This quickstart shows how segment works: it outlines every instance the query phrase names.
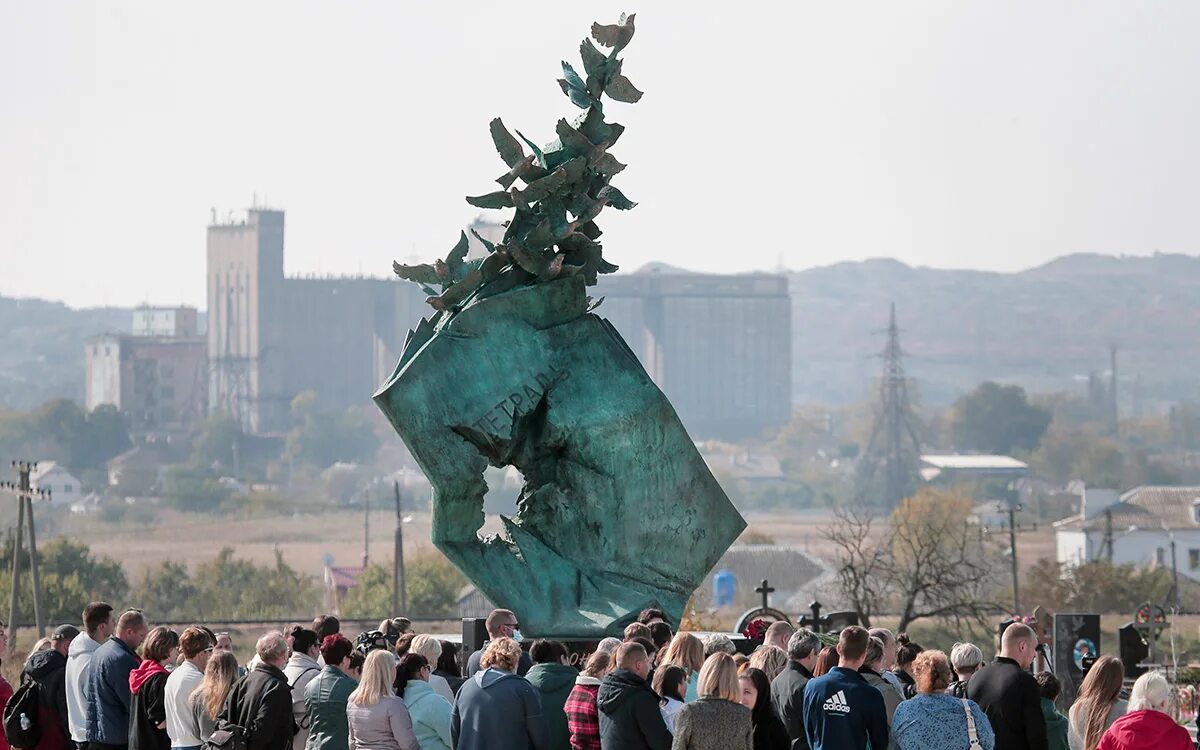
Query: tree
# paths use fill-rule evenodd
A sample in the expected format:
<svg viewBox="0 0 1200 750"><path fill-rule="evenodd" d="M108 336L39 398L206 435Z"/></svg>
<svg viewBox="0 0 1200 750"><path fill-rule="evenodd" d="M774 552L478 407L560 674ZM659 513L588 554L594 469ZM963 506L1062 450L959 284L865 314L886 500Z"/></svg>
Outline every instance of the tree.
<svg viewBox="0 0 1200 750"><path fill-rule="evenodd" d="M321 598L313 579L302 575L286 564L279 548L275 549L275 565L262 567L248 560L235 558L232 548L225 547L219 552L215 560L198 566L192 579L199 592L200 607L207 617L221 616L229 618L279 618L314 612Z"/></svg>
<svg viewBox="0 0 1200 750"><path fill-rule="evenodd" d="M190 463L198 467L210 468L223 474L236 475L237 453L243 434L240 424L232 417L224 413L213 413L205 420L194 442Z"/></svg>
<svg viewBox="0 0 1200 750"><path fill-rule="evenodd" d="M391 614L413 614L421 616L453 616L459 591L468 583L465 578L452 563L439 553L427 553L406 561L406 588L409 612ZM347 617L368 618L381 617L390 612L392 583L391 562L372 564L361 575L357 586L350 590L342 603L342 611Z"/></svg>
<svg viewBox="0 0 1200 750"><path fill-rule="evenodd" d="M437 616L453 614L459 593L467 583L466 578L449 560L439 553L431 553L416 557L406 565L406 591L410 610L418 615Z"/></svg>
<svg viewBox="0 0 1200 750"><path fill-rule="evenodd" d="M390 560L387 564L377 563L371 565L361 573L356 586L350 589L341 604L341 611L344 616L355 618L378 618L395 616L401 613L391 613L391 600L392 576Z"/></svg>
<svg viewBox="0 0 1200 750"><path fill-rule="evenodd" d="M1067 428L1054 423L1049 429L1031 458L1031 463L1039 475L1053 482L1062 483L1076 479L1083 480L1088 486L1119 488L1123 487L1124 459L1119 445L1112 439L1099 434L1096 428Z"/></svg>
<svg viewBox="0 0 1200 750"><path fill-rule="evenodd" d="M105 556L94 556L86 545L63 537L57 537L39 546L38 555L42 592L43 618L50 622L76 622L88 602L97 600L120 601L127 596L129 588L127 579L119 561ZM21 562L22 574L22 587L18 595L18 609L26 621L33 616L33 602L30 584L28 549L23 549ZM7 591L11 588L11 566L14 546L11 539L5 543L0 559L0 590Z"/></svg>
<svg viewBox="0 0 1200 750"><path fill-rule="evenodd" d="M132 447L128 421L125 415L118 411L115 406L105 404L97 407L91 412L85 415L81 428L71 438L69 466L78 470L101 467L109 460Z"/></svg>
<svg viewBox="0 0 1200 750"><path fill-rule="evenodd" d="M291 403L291 415L294 426L287 436L285 456L323 468L338 462L361 462L373 458L379 447L379 439L367 415L358 409L350 409L341 413L325 408L313 391L306 391L297 395Z"/></svg>
<svg viewBox="0 0 1200 750"><path fill-rule="evenodd" d="M914 621L932 618L982 622L1000 609L994 598L997 592L996 572L1001 569L996 550L982 541L977 527L970 523L971 500L953 492L924 488L896 508L884 524L872 510L861 508L835 510L835 521L824 534L838 548L838 579L840 587L866 623L887 606L900 614L899 630L903 631Z"/></svg>
<svg viewBox="0 0 1200 750"><path fill-rule="evenodd" d="M952 431L957 448L1006 455L1018 450L1031 451L1036 448L1051 422L1051 412L1030 404L1023 389L1018 386L1008 386L986 381L970 393L960 398L953 406Z"/></svg>
<svg viewBox="0 0 1200 750"><path fill-rule="evenodd" d="M178 620L199 619L210 615L201 611L199 607L200 593L193 581L187 568L183 563L167 560L157 567L146 571L132 593L132 598L142 608L159 620Z"/></svg>
<svg viewBox="0 0 1200 750"><path fill-rule="evenodd" d="M840 591L847 597L849 606L858 612L863 626L869 628L878 607L883 606L892 582L892 563L887 545L879 538L886 530L875 509L859 504L840 506L834 509L834 523L830 524L824 533L825 538L836 546L838 551L837 564L837 577Z"/></svg>
<svg viewBox="0 0 1200 750"><path fill-rule="evenodd" d="M81 473L87 470L100 468L110 459L130 448L131 444L127 419L112 405L101 405L88 414L71 399L54 399L28 413L8 413L0 416L0 449L10 454L23 453L35 455L40 459L58 461L74 472Z"/></svg>
<svg viewBox="0 0 1200 750"><path fill-rule="evenodd" d="M216 512L224 501L231 495L231 490L220 483L211 470L193 468L183 465L174 465L165 472L163 480L163 497L174 507L181 511L204 513Z"/></svg>
<svg viewBox="0 0 1200 750"><path fill-rule="evenodd" d="M1065 566L1053 560L1042 558L1026 573L1023 597L1032 602L1052 605L1060 611L1071 611L1127 614L1143 602L1163 603L1168 599L1172 585L1171 570L1161 567L1141 567L1130 564L1114 565L1104 560L1094 560L1075 566Z"/></svg>

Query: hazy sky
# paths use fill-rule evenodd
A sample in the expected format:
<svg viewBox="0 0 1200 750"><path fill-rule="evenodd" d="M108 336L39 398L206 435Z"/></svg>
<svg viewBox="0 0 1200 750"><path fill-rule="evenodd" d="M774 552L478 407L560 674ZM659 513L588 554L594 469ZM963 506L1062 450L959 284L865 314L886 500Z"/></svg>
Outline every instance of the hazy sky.
<svg viewBox="0 0 1200 750"><path fill-rule="evenodd" d="M646 95L638 105L611 104L606 112L628 129L613 153L630 167L614 181L640 207L601 215L607 257L629 270L651 259L707 271L805 267L889 255L912 264L1014 270L1080 249L1111 253L1200 252L1200 3L1114 0L947 2L645 2L642 7L564 2L215 2L7 0L0 10L0 294L62 299L73 305L204 302L204 232L213 206L223 213L263 199L287 210L286 266L289 273L388 273L393 258L442 255L476 211L461 196L490 191L501 166L486 131L493 115L541 142L551 140L555 119L577 113L555 85L560 59L572 60L593 18L612 22L622 9L639 11L624 71Z"/></svg>

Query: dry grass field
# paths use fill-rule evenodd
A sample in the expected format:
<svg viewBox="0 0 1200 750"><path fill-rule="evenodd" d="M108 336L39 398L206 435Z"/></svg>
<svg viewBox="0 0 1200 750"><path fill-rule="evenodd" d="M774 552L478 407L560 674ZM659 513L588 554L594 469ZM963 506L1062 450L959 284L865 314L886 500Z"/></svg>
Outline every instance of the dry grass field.
<svg viewBox="0 0 1200 750"><path fill-rule="evenodd" d="M85 541L94 551L123 561L131 581L138 581L145 571L168 559L194 566L213 558L221 547L231 546L239 556L263 563L272 561L277 547L290 565L314 576L321 572L325 555L332 555L337 565L358 565L363 553L363 513L353 510L316 514L308 513L244 519L185 514L163 509L153 524L109 523L92 516L64 518L56 531ZM747 514L748 532L764 535L779 544L798 548L824 561L832 561L835 551L824 537L824 531L834 520L830 513L818 512L752 512ZM388 510L372 511L368 525L368 548L372 560L391 560L396 516ZM1018 534L1019 562L1023 570L1042 557L1054 556L1054 537L1049 527ZM403 528L406 558L430 550L430 514L417 512ZM498 516L488 516L483 532L494 533L500 529Z"/></svg>

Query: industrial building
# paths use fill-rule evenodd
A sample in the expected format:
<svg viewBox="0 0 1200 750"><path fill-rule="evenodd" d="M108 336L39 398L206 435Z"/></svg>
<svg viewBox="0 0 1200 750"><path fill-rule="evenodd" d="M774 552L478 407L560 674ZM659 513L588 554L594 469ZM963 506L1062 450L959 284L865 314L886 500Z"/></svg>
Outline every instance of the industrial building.
<svg viewBox="0 0 1200 750"><path fill-rule="evenodd" d="M142 306L134 311L133 334L103 334L90 338L85 344L85 408L90 411L101 405L112 405L127 415L131 432L136 436L169 434L185 431L204 418L207 411L208 362L204 338L197 331L197 311L193 308L157 308Z"/></svg>
<svg viewBox="0 0 1200 750"><path fill-rule="evenodd" d="M396 280L361 277L284 277L284 212L253 207L243 219L212 222L207 231L209 406L236 416L246 429L262 434L287 430L289 403L300 391L313 390L332 407L364 406L394 366L408 330L430 311L418 286ZM611 320L670 399L694 438L740 439L786 422L790 415L791 356L790 309L786 277L768 274L722 276L650 269L644 272L603 277L592 296L606 298L597 313ZM477 221L471 226L485 236L500 237L497 227Z"/></svg>
<svg viewBox="0 0 1200 750"><path fill-rule="evenodd" d="M791 417L791 307L786 276L771 274L710 275L651 267L635 273L602 276L592 296L605 298L596 312L612 322L672 403L693 438L735 440L761 436L765 429L786 423Z"/></svg>

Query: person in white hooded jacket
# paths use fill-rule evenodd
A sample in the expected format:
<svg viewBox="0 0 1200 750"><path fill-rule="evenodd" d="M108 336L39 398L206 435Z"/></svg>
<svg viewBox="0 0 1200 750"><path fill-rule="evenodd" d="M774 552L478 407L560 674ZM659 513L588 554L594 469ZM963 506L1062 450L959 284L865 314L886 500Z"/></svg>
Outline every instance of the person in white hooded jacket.
<svg viewBox="0 0 1200 750"><path fill-rule="evenodd" d="M72 640L68 652L65 681L70 738L75 743L87 744L86 734L88 705L85 695L93 654L113 633L113 606L103 602L91 602L83 610L84 632Z"/></svg>

